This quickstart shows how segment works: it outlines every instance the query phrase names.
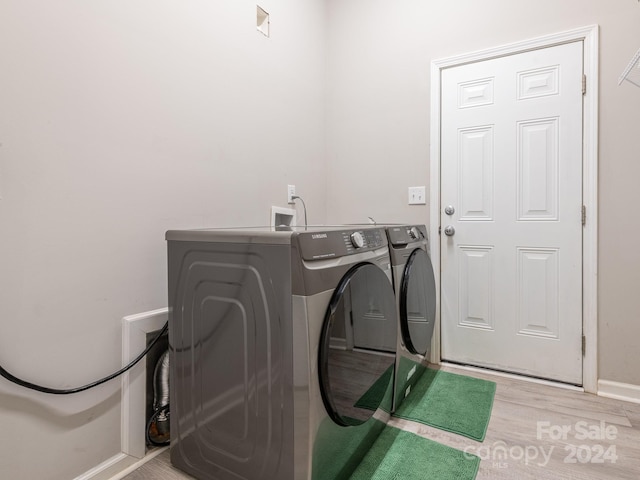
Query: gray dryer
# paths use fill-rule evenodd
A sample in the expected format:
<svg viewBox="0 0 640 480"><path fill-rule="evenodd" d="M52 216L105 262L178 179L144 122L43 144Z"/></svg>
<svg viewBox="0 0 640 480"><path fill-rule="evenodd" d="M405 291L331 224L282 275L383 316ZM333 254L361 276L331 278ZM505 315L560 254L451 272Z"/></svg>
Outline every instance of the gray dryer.
<svg viewBox="0 0 640 480"><path fill-rule="evenodd" d="M436 294L434 274L429 254L429 245L425 225L388 225L386 227L392 264L394 288L396 295L399 330L397 349L396 375L394 387L394 399L393 412L399 407L428 365L434 328L436 308Z"/></svg>

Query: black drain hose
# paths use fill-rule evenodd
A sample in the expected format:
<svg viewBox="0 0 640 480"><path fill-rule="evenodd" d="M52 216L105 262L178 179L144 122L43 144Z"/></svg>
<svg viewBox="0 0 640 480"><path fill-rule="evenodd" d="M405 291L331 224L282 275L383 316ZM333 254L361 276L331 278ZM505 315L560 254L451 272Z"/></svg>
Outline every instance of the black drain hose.
<svg viewBox="0 0 640 480"><path fill-rule="evenodd" d="M78 393L90 389L107 382L119 376L129 370L134 366L152 349L168 328L168 322L166 322L163 328L150 344L146 348L143 352L138 355L134 360L124 367L108 376L96 381L79 387L68 389L55 389L35 384L16 377L0 366L0 375L11 382L26 388L48 394L63 395Z"/></svg>

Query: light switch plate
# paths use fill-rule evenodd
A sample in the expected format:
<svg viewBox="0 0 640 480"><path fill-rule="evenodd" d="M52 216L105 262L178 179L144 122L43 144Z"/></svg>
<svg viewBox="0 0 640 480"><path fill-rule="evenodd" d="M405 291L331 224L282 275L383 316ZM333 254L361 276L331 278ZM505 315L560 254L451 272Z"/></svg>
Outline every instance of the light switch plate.
<svg viewBox="0 0 640 480"><path fill-rule="evenodd" d="M426 205L426 186L418 186L414 187L408 187L408 205Z"/></svg>

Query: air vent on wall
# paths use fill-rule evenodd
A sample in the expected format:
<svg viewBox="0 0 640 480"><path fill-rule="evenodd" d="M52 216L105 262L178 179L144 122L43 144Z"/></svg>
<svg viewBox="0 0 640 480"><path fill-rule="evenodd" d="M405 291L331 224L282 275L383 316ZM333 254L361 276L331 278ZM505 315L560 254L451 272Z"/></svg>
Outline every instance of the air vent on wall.
<svg viewBox="0 0 640 480"><path fill-rule="evenodd" d="M257 8L257 30L259 31L267 37L269 37L269 23L270 25L269 14L265 10L258 5Z"/></svg>

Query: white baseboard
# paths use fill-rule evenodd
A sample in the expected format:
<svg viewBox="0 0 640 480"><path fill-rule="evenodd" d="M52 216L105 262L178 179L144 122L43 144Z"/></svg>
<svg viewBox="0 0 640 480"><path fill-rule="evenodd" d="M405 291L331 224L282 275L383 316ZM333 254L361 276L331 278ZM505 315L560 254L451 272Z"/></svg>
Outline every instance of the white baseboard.
<svg viewBox="0 0 640 480"><path fill-rule="evenodd" d="M164 451L170 447L167 446L165 447L160 447L148 452L144 458L138 460L134 463L130 465L126 468L122 470L118 473L110 477L109 480L120 480L139 468L143 465L157 456Z"/></svg>
<svg viewBox="0 0 640 480"><path fill-rule="evenodd" d="M640 386L604 380L598 380L598 396L621 400L633 403L640 403Z"/></svg>
<svg viewBox="0 0 640 480"><path fill-rule="evenodd" d="M122 462L125 462L128 458L128 456L122 453L120 453L108 459L90 470L79 476L73 480L87 480L94 479L108 470Z"/></svg>
<svg viewBox="0 0 640 480"><path fill-rule="evenodd" d="M114 456L108 459L92 469L77 477L73 480L120 480L122 479L170 447L158 447L149 451L144 458L140 459L121 453Z"/></svg>
<svg viewBox="0 0 640 480"><path fill-rule="evenodd" d="M144 458L146 453L146 443L144 431L146 427L145 415L146 403L146 375L145 362L143 360L122 376L121 427L121 453L140 459ZM168 308L160 309L129 316L123 318L122 323L123 334L122 339L123 346L122 348L123 364L127 364L142 352L147 347L147 334L161 329L168 320Z"/></svg>

